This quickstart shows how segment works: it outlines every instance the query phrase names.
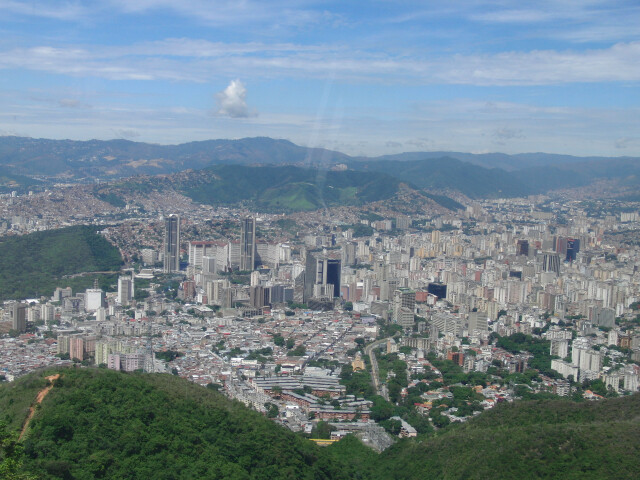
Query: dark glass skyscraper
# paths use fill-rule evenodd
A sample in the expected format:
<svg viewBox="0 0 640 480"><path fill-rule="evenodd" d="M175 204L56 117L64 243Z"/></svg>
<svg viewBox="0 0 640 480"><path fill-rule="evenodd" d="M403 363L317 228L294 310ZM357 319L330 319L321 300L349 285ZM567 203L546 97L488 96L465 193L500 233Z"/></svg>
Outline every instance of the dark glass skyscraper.
<svg viewBox="0 0 640 480"><path fill-rule="evenodd" d="M321 296L340 297L341 268L341 260L339 252L334 256L327 254L322 251L312 251L307 253L305 270L304 293L304 300L306 301L311 298ZM331 291L327 291L327 285L333 285Z"/></svg>

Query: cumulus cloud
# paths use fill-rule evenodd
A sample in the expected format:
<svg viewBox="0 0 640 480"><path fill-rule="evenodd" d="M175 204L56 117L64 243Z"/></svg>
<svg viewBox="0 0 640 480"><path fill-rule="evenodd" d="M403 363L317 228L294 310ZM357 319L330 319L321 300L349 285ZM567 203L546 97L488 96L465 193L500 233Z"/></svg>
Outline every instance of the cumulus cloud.
<svg viewBox="0 0 640 480"><path fill-rule="evenodd" d="M218 114L235 118L245 118L251 116L246 100L247 90L241 81L237 79L231 81L229 85L222 91L216 94L216 97L218 105Z"/></svg>

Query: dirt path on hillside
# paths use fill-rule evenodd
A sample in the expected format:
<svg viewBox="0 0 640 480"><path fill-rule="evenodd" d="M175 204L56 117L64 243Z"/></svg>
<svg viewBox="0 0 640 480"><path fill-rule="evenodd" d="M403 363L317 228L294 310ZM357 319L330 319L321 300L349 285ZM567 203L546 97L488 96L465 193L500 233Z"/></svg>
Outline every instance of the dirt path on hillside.
<svg viewBox="0 0 640 480"><path fill-rule="evenodd" d="M57 374L46 377L45 378L51 383L39 392L34 403L30 408L29 412L19 436L19 440L21 440L25 434L30 423L30 422L35 414L36 406L41 403L46 396L53 387L53 381L58 379L60 376L60 374Z"/></svg>

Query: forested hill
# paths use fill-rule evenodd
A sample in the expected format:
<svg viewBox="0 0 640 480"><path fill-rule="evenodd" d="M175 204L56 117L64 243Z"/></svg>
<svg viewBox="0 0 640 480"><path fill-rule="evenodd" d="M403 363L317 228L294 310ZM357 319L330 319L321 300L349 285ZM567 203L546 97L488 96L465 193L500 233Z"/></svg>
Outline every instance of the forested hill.
<svg viewBox="0 0 640 480"><path fill-rule="evenodd" d="M425 479L458 478L463 479L511 478L515 479L538 478L579 479L636 478L640 467L640 393L630 396L594 402L576 403L565 400L540 400L501 405L456 428L451 429L441 436L420 442L401 442L379 456L375 475L380 478Z"/></svg>
<svg viewBox="0 0 640 480"><path fill-rule="evenodd" d="M57 286L72 286L74 293L78 287L85 288L93 284L95 276L71 277L86 272L116 272L121 268L122 260L119 250L101 235L97 233L95 226L74 226L65 228L32 233L27 235L0 238L0 300L32 298L43 295L50 296Z"/></svg>
<svg viewBox="0 0 640 480"><path fill-rule="evenodd" d="M347 465L332 460L328 452L237 402L233 402L220 394L169 374L125 374L103 369L63 369L32 420L24 441L23 471L34 474L38 478L89 479L96 478L119 479L284 479L339 479L352 478ZM8 385L0 386L0 411L13 429L18 429L26 417L30 404L47 384L45 376L52 375L50 371L24 377Z"/></svg>
<svg viewBox="0 0 640 480"><path fill-rule="evenodd" d="M243 203L257 209L269 211L299 211L312 210L329 206L355 205L387 199L397 194L401 181L386 174L375 172L331 171L290 166L239 166L220 165L196 171L187 171L169 176L153 177L140 177L125 180L104 189L116 197L133 192L144 194L150 191L171 188L201 203L215 205L231 205Z"/></svg>
<svg viewBox="0 0 640 480"><path fill-rule="evenodd" d="M523 402L498 406L463 425L453 425L431 438L402 440L379 456L351 436L324 449L215 392L170 375L127 374L101 369L64 369L36 373L0 387L0 410L9 430L17 431L25 420L31 402L47 384L46 376L56 372L62 374L42 403L25 433L21 471L42 478L111 478L338 479L424 479L549 478L568 479L636 478L640 460L640 395L579 404L564 400Z"/></svg>

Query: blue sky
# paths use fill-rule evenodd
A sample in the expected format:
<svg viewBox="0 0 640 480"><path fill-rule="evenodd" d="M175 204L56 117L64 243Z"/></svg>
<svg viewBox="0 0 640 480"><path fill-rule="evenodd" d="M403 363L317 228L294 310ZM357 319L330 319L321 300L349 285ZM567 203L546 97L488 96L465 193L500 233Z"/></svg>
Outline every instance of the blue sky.
<svg viewBox="0 0 640 480"><path fill-rule="evenodd" d="M301 145L321 146L353 154L371 155L426 150L521 153L538 151L579 155L640 156L640 2L634 1L346 1L86 0L0 0L0 134L51 138L98 139L120 138L166 144L217 138L257 136L283 137Z"/></svg>

